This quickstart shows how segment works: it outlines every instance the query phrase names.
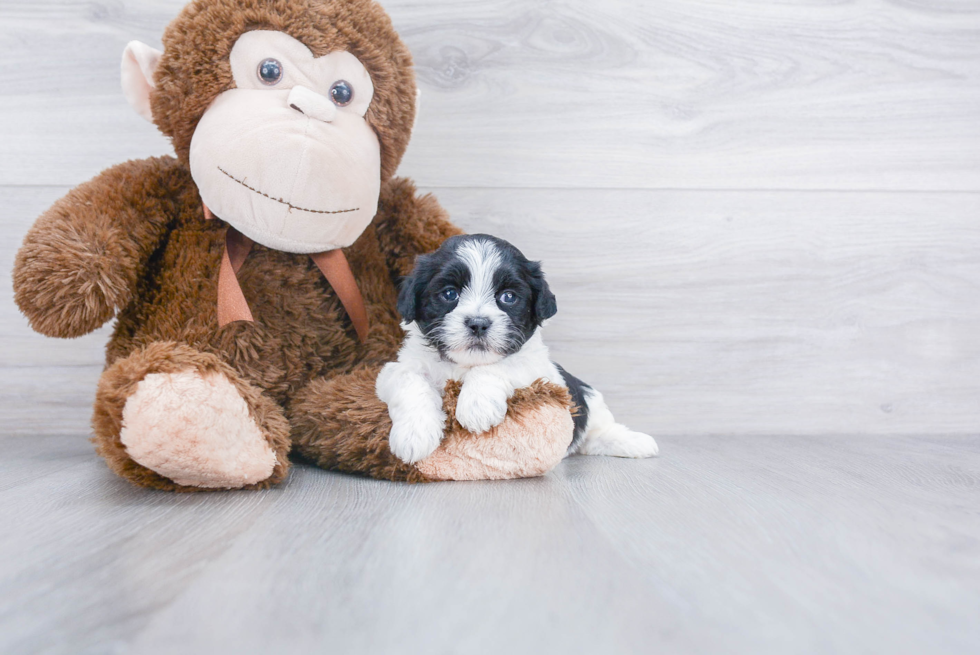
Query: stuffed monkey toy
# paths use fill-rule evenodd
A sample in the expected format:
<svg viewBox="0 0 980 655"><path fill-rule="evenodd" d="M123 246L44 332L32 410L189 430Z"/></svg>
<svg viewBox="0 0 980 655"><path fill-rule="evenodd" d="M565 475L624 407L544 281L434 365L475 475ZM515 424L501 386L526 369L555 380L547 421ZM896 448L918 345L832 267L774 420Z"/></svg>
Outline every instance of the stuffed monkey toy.
<svg viewBox="0 0 980 655"><path fill-rule="evenodd" d="M371 0L193 0L165 30L162 53L135 41L126 48L121 72L125 94L132 106L171 139L176 156L132 161L113 167L71 191L35 222L17 256L13 275L16 301L36 332L63 339L81 336L116 318L97 392L92 422L97 450L115 473L140 486L177 491L267 487L287 478L291 454L326 468L404 482L541 476L561 460L573 436L568 391L539 382L512 397L505 422L483 435L469 434L452 418L457 389L446 389L447 427L442 446L426 459L410 464L393 457L387 445L390 418L373 390L379 367L395 358L402 336L396 305L398 281L410 272L415 259L458 232L433 196L419 196L411 181L393 177L408 143L415 116L416 91L411 58L384 11Z"/></svg>

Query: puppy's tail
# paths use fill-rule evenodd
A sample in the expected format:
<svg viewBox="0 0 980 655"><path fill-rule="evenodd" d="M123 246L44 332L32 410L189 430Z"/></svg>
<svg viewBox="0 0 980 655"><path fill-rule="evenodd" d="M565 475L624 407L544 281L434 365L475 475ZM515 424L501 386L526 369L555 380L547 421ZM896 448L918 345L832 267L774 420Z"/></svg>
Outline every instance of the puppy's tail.
<svg viewBox="0 0 980 655"><path fill-rule="evenodd" d="M651 457L658 454L659 449L654 439L648 435L630 430L624 425L616 422L601 393L555 364L562 376L576 407L573 416L575 431L573 441L567 454L598 455L635 458Z"/></svg>

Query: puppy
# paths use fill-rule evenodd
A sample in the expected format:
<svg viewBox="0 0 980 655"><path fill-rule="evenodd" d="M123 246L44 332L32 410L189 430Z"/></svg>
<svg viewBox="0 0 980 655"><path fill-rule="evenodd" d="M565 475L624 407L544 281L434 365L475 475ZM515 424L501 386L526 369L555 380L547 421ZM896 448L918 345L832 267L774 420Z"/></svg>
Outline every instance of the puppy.
<svg viewBox="0 0 980 655"><path fill-rule="evenodd" d="M629 457L651 457L659 451L654 439L615 422L600 393L552 362L538 328L557 312L556 298L550 290L538 262L530 261L510 243L488 235L466 235L449 238L436 252L418 258L414 271L403 283L397 303L407 335L396 361L385 365L376 381L377 396L387 404L392 423L389 443L393 454L410 464L425 458L439 446L446 424L442 395L448 379L462 382L455 415L461 426L473 433L485 432L505 419L508 400L518 388L527 387L539 379L567 388L579 410L574 419L574 438L568 453Z"/></svg>

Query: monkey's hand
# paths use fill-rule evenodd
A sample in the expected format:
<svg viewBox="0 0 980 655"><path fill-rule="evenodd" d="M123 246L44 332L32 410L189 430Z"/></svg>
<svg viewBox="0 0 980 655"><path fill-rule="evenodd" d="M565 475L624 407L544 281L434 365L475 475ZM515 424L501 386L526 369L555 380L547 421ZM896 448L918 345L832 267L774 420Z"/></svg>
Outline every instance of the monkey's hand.
<svg viewBox="0 0 980 655"><path fill-rule="evenodd" d="M35 330L45 335L66 338L80 336L96 329L113 317L116 311L129 303L147 261L160 242L173 212L172 185L176 163L171 157L126 162L110 169L73 190L39 218L28 233L15 261L13 276L15 300Z"/></svg>

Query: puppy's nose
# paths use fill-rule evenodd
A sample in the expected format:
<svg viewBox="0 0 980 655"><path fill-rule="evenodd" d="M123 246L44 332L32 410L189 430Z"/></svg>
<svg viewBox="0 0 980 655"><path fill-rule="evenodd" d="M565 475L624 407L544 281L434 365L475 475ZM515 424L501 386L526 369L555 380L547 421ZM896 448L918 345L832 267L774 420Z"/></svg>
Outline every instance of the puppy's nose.
<svg viewBox="0 0 980 655"><path fill-rule="evenodd" d="M465 320L465 325L471 332L475 336L482 337L490 327L492 323L490 319L483 317L470 317Z"/></svg>

